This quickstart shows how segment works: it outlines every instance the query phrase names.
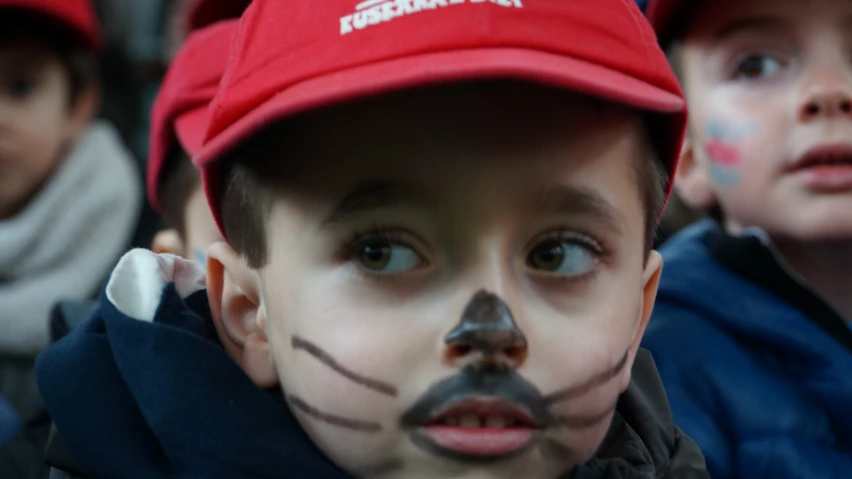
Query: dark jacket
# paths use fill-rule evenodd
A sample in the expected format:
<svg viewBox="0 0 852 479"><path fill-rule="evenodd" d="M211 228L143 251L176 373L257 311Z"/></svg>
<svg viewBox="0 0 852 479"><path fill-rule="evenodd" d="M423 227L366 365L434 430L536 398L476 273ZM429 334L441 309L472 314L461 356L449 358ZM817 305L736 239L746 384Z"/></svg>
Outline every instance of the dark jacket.
<svg viewBox="0 0 852 479"><path fill-rule="evenodd" d="M342 479L348 477L325 457L309 439L286 406L281 391L264 391L256 387L220 346L211 320L205 291L170 282L163 287L152 320L138 320L123 314L109 299L110 286L94 317L41 355L37 364L37 378L44 400L80 472L89 478L270 478L281 477ZM574 472L575 478L707 478L702 456L697 447L674 426L659 378L649 354L640 352L634 370L634 381L620 402L614 425L597 458ZM133 295L143 304L150 294Z"/></svg>
<svg viewBox="0 0 852 479"><path fill-rule="evenodd" d="M0 446L1 446L17 434L20 428L20 419L15 411L10 404L0 397Z"/></svg>
<svg viewBox="0 0 852 479"><path fill-rule="evenodd" d="M688 229L661 248L665 261L657 303L642 345L654 354L677 422L699 445L705 453L712 476L723 479L771 479L852 478L852 332L833 309L788 274L761 233L729 236L714 222L707 221Z"/></svg>

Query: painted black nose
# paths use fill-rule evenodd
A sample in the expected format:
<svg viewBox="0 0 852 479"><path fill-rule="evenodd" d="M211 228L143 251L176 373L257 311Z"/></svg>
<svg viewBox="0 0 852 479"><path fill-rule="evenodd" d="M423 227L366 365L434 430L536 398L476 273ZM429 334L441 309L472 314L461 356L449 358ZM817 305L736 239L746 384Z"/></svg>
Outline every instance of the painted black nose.
<svg viewBox="0 0 852 479"><path fill-rule="evenodd" d="M482 289L474 295L464 310L457 326L445 336L446 358L452 364L460 367L471 366L500 366L512 369L519 367L527 355L527 342L525 336L517 326L508 305L499 297Z"/></svg>

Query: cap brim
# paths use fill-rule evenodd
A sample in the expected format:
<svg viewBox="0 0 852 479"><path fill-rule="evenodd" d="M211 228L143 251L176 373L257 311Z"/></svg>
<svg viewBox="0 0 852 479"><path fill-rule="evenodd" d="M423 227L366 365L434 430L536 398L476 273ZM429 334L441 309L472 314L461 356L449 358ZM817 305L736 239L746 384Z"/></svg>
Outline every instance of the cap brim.
<svg viewBox="0 0 852 479"><path fill-rule="evenodd" d="M204 106L191 110L183 114L176 118L174 123L177 138L183 150L191 157L197 155L202 147L207 127L208 117L208 104Z"/></svg>
<svg viewBox="0 0 852 479"><path fill-rule="evenodd" d="M201 167L208 198L218 198L218 173L216 168L206 168L241 142L278 120L309 110L379 94L421 86L470 80L498 78L522 80L559 87L633 107L641 110L677 115L676 123L685 124L687 107L678 93L664 90L618 71L582 60L540 51L515 48L483 48L472 50L458 50L417 55L360 66L337 72L333 72L292 85L256 107L210 139L195 160L197 165ZM220 218L218 201L210 203L215 218Z"/></svg>

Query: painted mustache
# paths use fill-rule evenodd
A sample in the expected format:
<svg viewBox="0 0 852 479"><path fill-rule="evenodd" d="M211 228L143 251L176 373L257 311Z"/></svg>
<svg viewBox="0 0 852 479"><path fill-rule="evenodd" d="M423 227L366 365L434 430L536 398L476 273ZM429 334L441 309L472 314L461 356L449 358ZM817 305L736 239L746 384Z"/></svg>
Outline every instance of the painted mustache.
<svg viewBox="0 0 852 479"><path fill-rule="evenodd" d="M432 454L463 462L479 463L504 460L537 448L547 457L568 458L572 453L552 435L559 428L582 429L596 427L611 417L617 404L611 404L593 414L556 415L551 409L557 404L578 398L607 383L620 374L627 365L629 349L614 366L572 386L545 395L533 384L517 372L529 354L527 340L516 323L507 304L497 295L482 290L473 295L457 324L444 338L445 358L456 369L456 373L433 384L399 418L399 426L408 433L414 445ZM309 354L333 371L350 381L383 396L396 397L399 393L396 385L353 371L317 345L301 337L293 336L291 342L293 348ZM386 426L378 421L349 418L323 411L294 395L288 395L290 406L312 419L354 432L371 434L383 431ZM368 469L384 473L405 467L399 459ZM483 441L475 438L477 434L490 434L490 439Z"/></svg>
<svg viewBox="0 0 852 479"><path fill-rule="evenodd" d="M541 428L554 424L554 419L547 410L544 399L536 387L519 375L497 367L490 367L485 369L466 368L459 373L443 380L433 386L412 406L403 414L401 421L402 427L411 428L426 424L458 404L470 398L480 398L512 405L529 418L534 428Z"/></svg>

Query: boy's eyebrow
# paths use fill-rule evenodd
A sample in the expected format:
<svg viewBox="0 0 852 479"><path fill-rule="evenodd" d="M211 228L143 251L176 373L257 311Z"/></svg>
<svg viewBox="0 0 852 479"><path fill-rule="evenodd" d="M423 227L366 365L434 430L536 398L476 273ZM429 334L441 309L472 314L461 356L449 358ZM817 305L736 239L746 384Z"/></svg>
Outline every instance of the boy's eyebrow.
<svg viewBox="0 0 852 479"><path fill-rule="evenodd" d="M722 28L718 30L714 36L714 43L718 43L740 32L749 30L768 29L776 29L785 26L786 22L781 18L770 16L748 16L727 24Z"/></svg>
<svg viewBox="0 0 852 479"><path fill-rule="evenodd" d="M359 184L342 200L338 203L323 222L324 226L339 222L347 217L356 215L367 211L390 206L406 205L423 206L433 205L437 196L431 191L421 185L391 181L373 181Z"/></svg>
<svg viewBox="0 0 852 479"><path fill-rule="evenodd" d="M532 211L591 218L617 233L622 232L625 219L620 210L613 205L595 190L584 186L566 185L551 185L530 195L529 207Z"/></svg>

